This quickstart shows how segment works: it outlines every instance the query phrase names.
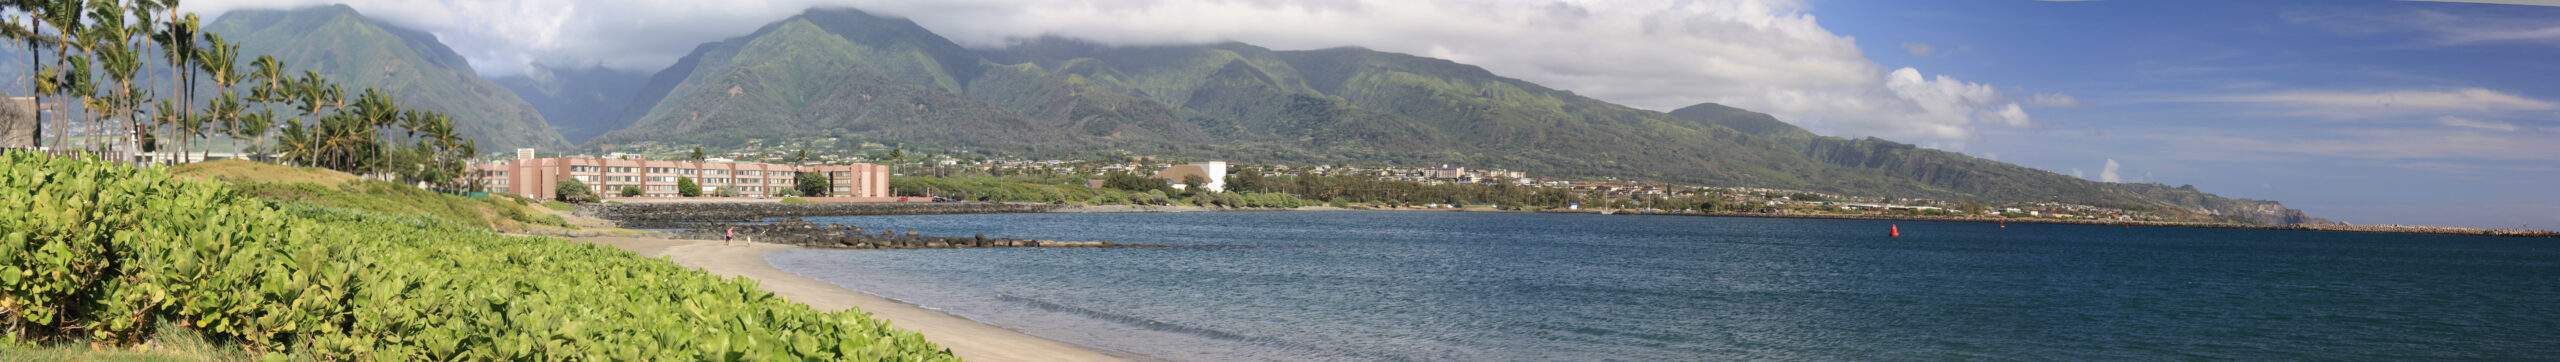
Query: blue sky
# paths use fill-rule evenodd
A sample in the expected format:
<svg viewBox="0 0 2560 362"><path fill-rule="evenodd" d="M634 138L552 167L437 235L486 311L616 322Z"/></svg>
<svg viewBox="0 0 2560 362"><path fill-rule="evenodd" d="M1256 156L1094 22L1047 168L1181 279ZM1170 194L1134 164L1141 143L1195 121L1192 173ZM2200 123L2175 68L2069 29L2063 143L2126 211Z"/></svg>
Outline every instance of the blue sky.
<svg viewBox="0 0 2560 362"><path fill-rule="evenodd" d="M1969 153L2095 179L2111 159L2123 181L2189 184L2223 195L2278 200L2323 217L2352 222L2560 228L2560 108L2560 28L2560 7L2419 2L2265 1L2162 2L2158 1L2057 2L1817 1L1810 9L1827 29L1856 39L1859 48L1881 65L1914 67L1999 86L2004 93L2026 98L2037 122L2031 127L1985 129L1963 149ZM2065 95L2077 105L2053 102Z"/></svg>
<svg viewBox="0 0 2560 362"><path fill-rule="evenodd" d="M212 16L229 9L291 7L343 2L385 21L430 32L465 56L485 77L524 74L549 66L600 66L654 73L701 43L733 37L812 7L849 7L908 19L968 47L1000 47L1019 39L1055 34L1117 45L1188 44L1236 40L1282 50L1354 46L1447 59L1618 104L1663 111L1714 101L1771 114L1824 135L1888 138L2106 181L2190 184L2223 195L2281 201L2319 216L2350 222L2560 228L2560 127L2560 38L2560 7L2453 3L2352 1L2092 1L1592 0L190 0L186 7Z"/></svg>

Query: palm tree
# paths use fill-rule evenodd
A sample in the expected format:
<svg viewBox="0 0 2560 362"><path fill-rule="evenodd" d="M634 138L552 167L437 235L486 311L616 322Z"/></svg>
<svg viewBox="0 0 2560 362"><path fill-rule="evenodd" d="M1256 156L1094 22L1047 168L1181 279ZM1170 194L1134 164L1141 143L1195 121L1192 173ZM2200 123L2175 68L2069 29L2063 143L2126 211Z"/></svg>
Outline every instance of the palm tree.
<svg viewBox="0 0 2560 362"><path fill-rule="evenodd" d="M44 0L10 0L0 3L0 12L25 13L27 17L24 23L17 22L14 18L6 22L0 22L0 36L23 41L30 57L29 70L31 75L40 75L41 61L39 43L43 36L43 17L40 13L44 7ZM35 122L29 145L36 148L42 148L44 119L42 109L43 98L41 92L31 92L30 96L35 97L36 108L28 111L35 113ZM39 91L45 88L42 76L30 76L31 91Z"/></svg>
<svg viewBox="0 0 2560 362"><path fill-rule="evenodd" d="M177 97L175 106L162 108L163 111L175 111L170 114L163 114L158 118L167 120L177 134L181 153L191 149L193 138L200 137L207 119L194 117L193 110L196 74L192 65L198 61L196 54L199 50L198 34L201 25L198 17L191 13L176 12L177 0L164 0L168 16L164 30L152 37L152 41L158 43L167 57L170 75L171 95ZM172 103L168 99L156 100L162 104Z"/></svg>
<svg viewBox="0 0 2560 362"><path fill-rule="evenodd" d="M84 107L95 92L87 71L87 58L73 58L72 51L77 50L85 57L87 49L84 35L88 28L82 21L89 0L39 0L41 12L30 15L40 15L43 23L51 25L54 31L53 37L55 57L51 69L39 70L37 76L45 80L38 84L38 94L64 94L57 102L79 101ZM55 128L55 149L65 149L74 136L71 131L76 127L63 125ZM80 65L76 67L68 66L75 61ZM68 109L67 105L55 109Z"/></svg>
<svg viewBox="0 0 2560 362"><path fill-rule="evenodd" d="M284 103L289 97L285 96L285 84L292 80L286 76L282 65L277 59L271 56L261 55L251 64L253 69L248 76L247 81L258 84L251 91L249 99L256 102L267 103Z"/></svg>
<svg viewBox="0 0 2560 362"><path fill-rule="evenodd" d="M121 30L118 38L120 43L117 62L129 62L132 70L119 73L116 65L110 64L110 76L120 80L129 91L123 98L127 112L129 152L149 152L158 147L155 138L161 119L155 116L146 116L144 102L157 98L147 93L153 88L149 83L154 80L143 76L143 51L152 41L153 35L158 32L158 24L153 16L157 11L157 3L146 0L137 0L132 3L120 5L126 12L131 18L118 21L129 28Z"/></svg>
<svg viewBox="0 0 2560 362"><path fill-rule="evenodd" d="M251 141L252 147L272 124L272 114L250 114L245 112L248 107L237 94L236 87L257 74L240 74L236 65L238 46L230 43L219 34L206 33L204 46L197 49L195 65L201 72L210 76L217 94L206 107L208 117L204 121L218 126L220 133L240 140ZM273 58L263 58L260 60L273 62Z"/></svg>
<svg viewBox="0 0 2560 362"><path fill-rule="evenodd" d="M134 86L140 67L138 55L130 42L136 30L148 25L133 25L128 22L129 9L114 1L96 2L90 10L87 20L91 31L87 33L88 53L92 53L105 72L109 81L113 82L112 92L103 100L93 101L104 114L97 116L103 120L107 117L123 116L131 126L127 130L140 131L139 108L138 104L139 92ZM139 150L140 146L139 131L126 136L127 151Z"/></svg>

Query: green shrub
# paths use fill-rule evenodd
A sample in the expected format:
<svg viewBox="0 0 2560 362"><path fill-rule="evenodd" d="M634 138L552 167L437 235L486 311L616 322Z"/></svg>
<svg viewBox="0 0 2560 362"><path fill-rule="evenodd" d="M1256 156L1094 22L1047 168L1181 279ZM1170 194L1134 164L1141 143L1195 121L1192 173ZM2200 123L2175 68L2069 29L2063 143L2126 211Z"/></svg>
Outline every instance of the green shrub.
<svg viewBox="0 0 2560 362"><path fill-rule="evenodd" d="M825 177L817 172L800 172L794 178L794 190L798 192L801 196L828 196L830 187L829 180Z"/></svg>
<svg viewBox="0 0 2560 362"><path fill-rule="evenodd" d="M686 197L697 197L702 195L702 190L700 185L688 177L679 177L676 185L679 196Z"/></svg>
<svg viewBox="0 0 2560 362"><path fill-rule="evenodd" d="M631 186L627 185L620 189L619 194L622 197L636 197L642 195L643 191L637 186Z"/></svg>
<svg viewBox="0 0 2560 362"><path fill-rule="evenodd" d="M722 278L620 250L553 239L508 236L423 213L385 213L290 201L273 206L212 182L172 180L160 171L23 153L0 154L0 307L12 345L86 339L112 345L132 345L152 336L153 326L166 322L253 351L322 360L544 360L575 359L792 360L951 360L953 356L912 333L894 330L858 311L823 313L759 290L750 280Z"/></svg>
<svg viewBox="0 0 2560 362"><path fill-rule="evenodd" d="M1157 191L1170 188L1167 184L1160 180L1128 172L1111 172L1104 177L1104 187L1120 190L1136 192Z"/></svg>
<svg viewBox="0 0 2560 362"><path fill-rule="evenodd" d="M778 201L779 203L786 204L792 204L796 205L801 204L810 204L814 203L808 200L796 197L786 197Z"/></svg>
<svg viewBox="0 0 2560 362"><path fill-rule="evenodd" d="M556 199L563 202L574 203L589 203L597 201L599 197L584 183L571 179L563 179L556 184Z"/></svg>

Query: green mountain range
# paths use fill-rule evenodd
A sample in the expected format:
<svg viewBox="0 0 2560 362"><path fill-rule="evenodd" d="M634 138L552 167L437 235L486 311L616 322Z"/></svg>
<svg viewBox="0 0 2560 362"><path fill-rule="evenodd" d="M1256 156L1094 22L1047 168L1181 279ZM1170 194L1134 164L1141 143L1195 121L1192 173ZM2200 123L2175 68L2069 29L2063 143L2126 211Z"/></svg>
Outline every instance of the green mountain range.
<svg viewBox="0 0 2560 362"><path fill-rule="evenodd" d="M427 34L385 25L341 5L284 11L234 10L207 27L243 44L245 54L274 54L296 67L312 67L343 83L388 89L404 103L453 114L462 131L490 151L516 147L566 148L573 137L592 147L738 145L761 141L828 139L1037 157L1075 157L1128 153L1223 159L1242 162L1452 164L1521 170L1548 176L1610 177L1707 185L1783 188L1857 195L1997 202L2061 202L2157 212L2192 219L2284 224L2319 221L2275 202L2225 198L2182 186L2094 182L2040 170L1889 141L1818 136L1768 115L1715 104L1700 104L1666 113L1620 106L1444 60L1356 48L1277 51L1240 43L1170 46L1111 46L1064 38L1028 39L997 49L967 49L909 21L844 9L813 10L735 38L703 45L665 70L646 76L597 68L542 69L526 76L484 80L458 55Z"/></svg>
<svg viewBox="0 0 2560 362"><path fill-rule="evenodd" d="M736 145L752 140L834 137L917 147L977 150L1032 156L1128 152L1248 161L1449 164L1510 168L1551 175L1657 180L1710 185L1786 188L1861 195L2003 202L2061 202L2159 212L2192 218L2294 224L2314 220L2274 202L2232 199L2166 185L2103 183L1892 141L1819 136L1765 114L1706 103L1666 113L1622 106L1502 76L1478 67L1437 59L1355 48L1279 52L1242 43L1124 47L1060 38L1029 39L1000 49L966 49L909 21L842 9L821 9L774 23L743 37L707 44L654 77L632 105L649 107L626 127L593 140L599 145Z"/></svg>
<svg viewBox="0 0 2560 362"><path fill-rule="evenodd" d="M218 33L241 46L243 67L258 55L273 55L295 73L310 69L348 88L350 97L365 87L381 89L405 106L449 114L461 134L478 142L481 150L502 150L519 147L565 148L568 144L544 119L542 114L511 91L481 77L464 58L427 33L397 27L363 16L344 4L288 10L238 10L228 12L204 26L207 31Z"/></svg>

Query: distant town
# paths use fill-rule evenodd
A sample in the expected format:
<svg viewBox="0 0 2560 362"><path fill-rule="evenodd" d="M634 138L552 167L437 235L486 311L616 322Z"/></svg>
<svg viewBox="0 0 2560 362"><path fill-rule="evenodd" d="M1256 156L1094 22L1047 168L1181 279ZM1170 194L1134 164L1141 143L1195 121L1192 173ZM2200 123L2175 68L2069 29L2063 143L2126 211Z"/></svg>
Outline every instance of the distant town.
<svg viewBox="0 0 2560 362"><path fill-rule="evenodd" d="M891 145L824 138L769 148L754 144L733 149L706 152L698 158L726 162L756 162L801 165L879 164L887 167L891 180L889 194L868 194L863 196L982 201L1066 201L985 199L963 195L969 191L904 187L900 181L915 178L998 178L1074 180L1088 188L1105 188L1103 180L1113 174L1143 175L1157 180L1173 191L1186 189L1179 173L1199 173L1199 167L1215 163L1217 170L1203 174L1203 184L1223 186L1248 173L1261 178L1312 176L1361 179L1420 187L1493 187L1569 194L1570 200L1554 205L1509 204L1450 200L1442 202L1332 202L1319 195L1298 195L1316 204L1371 208L1521 210L1650 213L1692 213L1757 215L1908 217L2069 221L2074 222L2186 222L2143 212L2057 202L2001 204L1865 195L1845 195L1805 190L1694 185L1610 178L1575 178L1533 174L1522 171L1462 164L1403 165L1383 164L1252 164L1143 155L1117 155L1087 159L1032 159L963 151L917 151ZM696 147L662 146L597 155L604 159L681 160L695 158ZM661 187L647 190L643 197L666 197ZM1169 198L1163 204L1178 205L1180 200ZM1231 191L1222 186L1209 191ZM751 197L773 193L746 193Z"/></svg>

